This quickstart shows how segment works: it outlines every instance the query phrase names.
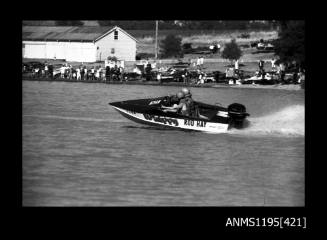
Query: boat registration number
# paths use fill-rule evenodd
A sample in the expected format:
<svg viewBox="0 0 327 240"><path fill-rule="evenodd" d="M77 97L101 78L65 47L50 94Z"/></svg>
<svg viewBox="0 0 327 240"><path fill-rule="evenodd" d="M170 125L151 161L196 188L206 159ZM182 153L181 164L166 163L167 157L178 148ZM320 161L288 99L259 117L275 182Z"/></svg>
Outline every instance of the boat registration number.
<svg viewBox="0 0 327 240"><path fill-rule="evenodd" d="M188 119L184 119L184 125L189 126L204 127L206 127L206 123L205 121L197 120L196 121Z"/></svg>

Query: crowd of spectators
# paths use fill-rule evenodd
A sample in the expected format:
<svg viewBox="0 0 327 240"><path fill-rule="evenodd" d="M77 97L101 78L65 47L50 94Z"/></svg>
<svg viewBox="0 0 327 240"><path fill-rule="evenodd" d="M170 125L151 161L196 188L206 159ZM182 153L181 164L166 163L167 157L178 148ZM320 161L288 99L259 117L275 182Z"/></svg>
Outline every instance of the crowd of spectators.
<svg viewBox="0 0 327 240"><path fill-rule="evenodd" d="M106 61L104 67L99 65L89 65L87 66L83 64L75 66L67 64L53 64L34 62L27 64L23 64L23 73L27 73L34 78L38 78L65 79L79 81L98 81L103 82L128 80L132 78L139 76L147 81L157 80L159 82L172 81L196 84L203 84L212 81L218 82L219 78L223 83L225 78L229 84L237 84L237 79L240 83L244 77L244 73L240 68L239 60L235 60L233 67L228 67L224 73L220 74L210 73L204 71L204 61L203 57L199 57L191 61L191 58L187 64L180 61L179 65L183 64L186 66L180 66L176 68L172 67L169 68L161 66L161 60L158 67L156 63L151 64L148 60L135 65L133 72L124 72L124 61ZM289 83L299 83L304 82L305 76L304 66L295 61L288 63L281 62L275 59L268 61L258 60L258 71L254 74L259 78L268 80L272 75L275 82L286 84ZM270 71L266 72L265 65L269 61L271 65Z"/></svg>
<svg viewBox="0 0 327 240"><path fill-rule="evenodd" d="M57 78L74 80L79 81L122 81L124 76L124 70L123 66L117 66L117 64L112 65L108 65L104 67L98 66L87 66L83 65L75 66L64 64L54 65L46 63L44 64L23 64L23 73L28 73L31 77L36 78L48 78L55 79Z"/></svg>

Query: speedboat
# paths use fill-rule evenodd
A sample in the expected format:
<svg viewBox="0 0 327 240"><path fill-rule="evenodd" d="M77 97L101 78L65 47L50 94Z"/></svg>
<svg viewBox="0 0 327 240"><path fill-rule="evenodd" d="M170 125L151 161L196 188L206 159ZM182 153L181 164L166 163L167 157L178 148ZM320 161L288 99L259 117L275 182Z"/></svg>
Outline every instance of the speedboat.
<svg viewBox="0 0 327 240"><path fill-rule="evenodd" d="M211 105L196 101L194 101L195 110L196 114L192 116L187 116L174 112L164 112L165 107L173 106L172 97L168 96L161 97L114 102L108 103L116 110L125 117L138 123L146 124L156 126L187 130L191 130L215 133L223 133L232 128L242 128L244 121L249 114L247 113L244 105L237 103L230 104L227 108L217 105Z"/></svg>

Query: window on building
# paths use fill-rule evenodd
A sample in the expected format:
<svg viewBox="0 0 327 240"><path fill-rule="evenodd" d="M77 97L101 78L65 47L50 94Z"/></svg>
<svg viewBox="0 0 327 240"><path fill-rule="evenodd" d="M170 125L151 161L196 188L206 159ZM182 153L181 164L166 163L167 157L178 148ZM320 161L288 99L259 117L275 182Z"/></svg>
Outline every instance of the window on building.
<svg viewBox="0 0 327 240"><path fill-rule="evenodd" d="M114 40L118 40L118 31L116 29L114 32Z"/></svg>
<svg viewBox="0 0 327 240"><path fill-rule="evenodd" d="M114 54L115 53L115 49L113 48L111 48L111 54Z"/></svg>

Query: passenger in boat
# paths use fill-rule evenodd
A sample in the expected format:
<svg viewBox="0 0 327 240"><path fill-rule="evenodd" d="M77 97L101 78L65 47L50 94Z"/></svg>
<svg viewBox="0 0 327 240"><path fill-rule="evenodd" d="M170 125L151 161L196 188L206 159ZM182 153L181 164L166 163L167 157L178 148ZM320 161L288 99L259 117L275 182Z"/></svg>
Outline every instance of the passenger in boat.
<svg viewBox="0 0 327 240"><path fill-rule="evenodd" d="M197 111L196 111L194 102L192 98L192 95L189 89L185 88L183 88L182 91L184 94L184 98L181 100L186 106L185 110L183 110L180 112L184 115L195 117L198 117Z"/></svg>
<svg viewBox="0 0 327 240"><path fill-rule="evenodd" d="M184 103L186 107L185 110L181 110L181 114L188 116L194 117L197 118L207 119L209 118L205 116L200 114L199 110L197 106L192 98L192 96L191 91L187 88L183 88L182 91L183 92L185 97L180 101Z"/></svg>

